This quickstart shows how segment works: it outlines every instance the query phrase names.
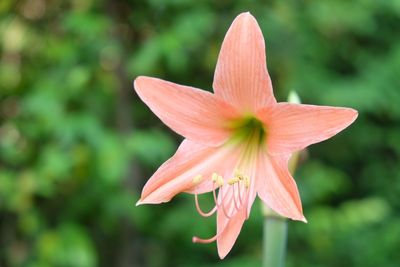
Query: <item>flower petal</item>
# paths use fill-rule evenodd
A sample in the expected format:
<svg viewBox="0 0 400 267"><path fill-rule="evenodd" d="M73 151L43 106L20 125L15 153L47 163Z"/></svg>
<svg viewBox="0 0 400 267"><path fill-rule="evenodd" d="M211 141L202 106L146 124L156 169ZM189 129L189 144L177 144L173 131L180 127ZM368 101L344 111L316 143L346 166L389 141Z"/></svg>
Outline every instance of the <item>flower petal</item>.
<svg viewBox="0 0 400 267"><path fill-rule="evenodd" d="M234 118L237 113L233 107L225 103L209 92L186 86L180 85L154 78L140 76L134 82L135 89L139 96L162 121L174 131L191 140L210 145L218 145L224 142L229 136L230 132L225 126L227 120Z"/></svg>
<svg viewBox="0 0 400 267"><path fill-rule="evenodd" d="M259 196L265 203L269 207L281 215L295 220L300 220L306 222L302 212L302 207L300 198L296 183L288 170L288 156L280 156L272 157L268 156L266 152L260 154L260 159L258 167L259 176L257 180L257 191Z"/></svg>
<svg viewBox="0 0 400 267"><path fill-rule="evenodd" d="M217 247L219 256L222 260L229 253L233 246L239 234L244 222L246 219L246 210L247 209L243 208L238 211L229 219L225 216L223 212L218 211L217 218L217 233L219 233L217 239ZM235 204L231 203L230 205L231 207ZM228 210L232 210L232 208Z"/></svg>
<svg viewBox="0 0 400 267"><path fill-rule="evenodd" d="M227 169L233 169L232 165L238 160L234 157L238 156L233 147L208 147L191 141L186 139L182 143L175 154L158 169L144 186L141 197L138 204L153 204L167 202L179 192L200 193L210 192L213 188L213 184L211 180L211 176L213 172L221 173L225 173ZM199 174L203 176L204 180L199 184L196 185L192 179Z"/></svg>
<svg viewBox="0 0 400 267"><path fill-rule="evenodd" d="M268 137L267 145L269 153L273 155L282 154L288 154L302 149L310 145L327 139L333 136L347 127L357 118L358 114L356 110L349 108L322 106L308 105L284 103L279 103L272 108L267 108L260 111L258 115L262 121L266 124Z"/></svg>
<svg viewBox="0 0 400 267"><path fill-rule="evenodd" d="M239 15L234 21L228 31L223 42L216 67L213 86L215 94L242 111L249 112L254 112L260 108L276 103L273 93L271 81L267 71L264 39L256 19L248 12Z"/></svg>

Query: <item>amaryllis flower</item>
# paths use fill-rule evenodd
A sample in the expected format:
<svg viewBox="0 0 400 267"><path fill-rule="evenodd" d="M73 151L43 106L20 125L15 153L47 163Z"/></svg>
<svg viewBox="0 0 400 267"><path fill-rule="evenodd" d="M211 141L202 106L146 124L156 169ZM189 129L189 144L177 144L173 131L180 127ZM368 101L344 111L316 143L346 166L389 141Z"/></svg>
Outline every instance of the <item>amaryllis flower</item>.
<svg viewBox="0 0 400 267"><path fill-rule="evenodd" d="M204 239L193 237L193 242L206 243L217 241L219 258L224 258L231 249L238 236L244 222L249 216L252 204L258 195L265 204L280 215L292 219L306 222L296 184L288 169L288 161L292 153L315 143L328 139L350 125L358 115L354 109L346 108L285 103L277 103L273 93L271 81L267 71L264 39L256 20L250 13L242 13L233 22L224 39L216 67L213 84L214 94L209 92L149 77L138 77L134 83L137 94L162 121L173 130L185 138L174 155L159 168L149 180L145 186L138 204L155 204L169 201L177 194L183 192L194 194L195 204L199 214L206 217L216 213L217 221L217 232L212 238ZM212 192L215 205L210 211L202 211L198 199L198 194Z"/></svg>

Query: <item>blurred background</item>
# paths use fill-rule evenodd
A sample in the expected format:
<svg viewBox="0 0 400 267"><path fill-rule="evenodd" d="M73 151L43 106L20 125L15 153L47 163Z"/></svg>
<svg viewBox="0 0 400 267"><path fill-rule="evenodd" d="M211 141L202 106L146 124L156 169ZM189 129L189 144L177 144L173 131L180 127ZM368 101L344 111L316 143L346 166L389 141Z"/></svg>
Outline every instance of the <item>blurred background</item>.
<svg viewBox="0 0 400 267"><path fill-rule="evenodd" d="M308 223L289 222L288 267L353 267L400 266L400 226L400 0L353 0L321 1L317 0L259 1L135 0L125 1L103 0L0 0L0 267L79 267L112 266L121 267L150 266L259 266L261 261L262 221L259 201L253 208L252 213L230 255L222 263L218 258L215 244L192 244L191 236L212 236L215 231L215 218L205 219L196 214L193 197L181 194L168 204L134 207L143 185L160 164L172 155L181 139L159 121L139 99L132 88L133 79L139 75L155 76L175 82L210 90L217 56L225 33L236 15L249 10L258 20L266 39L268 65L278 100L284 102L290 90L296 90L304 103L354 107L360 112L358 120L340 135L308 149L308 156L295 175L301 194ZM206 195L201 200L206 205L211 199Z"/></svg>

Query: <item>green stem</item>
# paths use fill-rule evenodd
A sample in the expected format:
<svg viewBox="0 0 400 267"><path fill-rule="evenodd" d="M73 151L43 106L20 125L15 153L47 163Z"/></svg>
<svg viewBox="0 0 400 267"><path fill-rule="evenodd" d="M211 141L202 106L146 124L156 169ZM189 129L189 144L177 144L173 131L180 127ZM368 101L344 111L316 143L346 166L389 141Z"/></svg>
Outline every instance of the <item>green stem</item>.
<svg viewBox="0 0 400 267"><path fill-rule="evenodd" d="M285 263L286 252L287 234L288 228L286 219L273 215L268 215L264 217L264 227L263 246L263 267L284 267Z"/></svg>

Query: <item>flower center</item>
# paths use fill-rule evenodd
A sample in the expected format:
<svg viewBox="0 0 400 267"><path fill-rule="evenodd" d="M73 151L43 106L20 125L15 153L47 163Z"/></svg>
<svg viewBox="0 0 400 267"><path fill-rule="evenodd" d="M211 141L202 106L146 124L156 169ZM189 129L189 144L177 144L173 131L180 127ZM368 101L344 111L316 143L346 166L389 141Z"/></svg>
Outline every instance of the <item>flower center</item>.
<svg viewBox="0 0 400 267"><path fill-rule="evenodd" d="M267 131L263 124L260 120L253 116L247 116L241 119L233 121L229 126L233 133L231 140L235 142L242 142L249 141L258 145L262 144L265 140L267 136Z"/></svg>

